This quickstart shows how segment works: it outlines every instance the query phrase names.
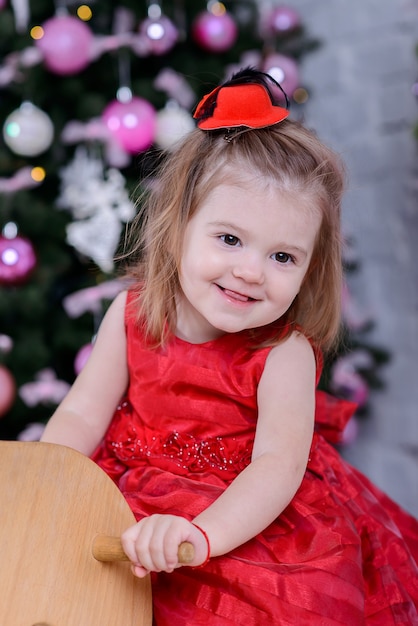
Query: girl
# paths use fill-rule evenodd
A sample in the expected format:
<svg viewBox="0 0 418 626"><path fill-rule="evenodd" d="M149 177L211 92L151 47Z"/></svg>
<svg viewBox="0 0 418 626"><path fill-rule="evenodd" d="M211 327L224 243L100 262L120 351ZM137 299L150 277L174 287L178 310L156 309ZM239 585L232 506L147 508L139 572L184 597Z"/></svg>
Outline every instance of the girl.
<svg viewBox="0 0 418 626"><path fill-rule="evenodd" d="M322 435L343 426L354 407L315 390L321 371L321 353L332 348L340 323L341 263L340 208L344 172L338 159L316 136L288 117L277 84L267 75L247 68L206 96L195 111L198 126L161 165L158 177L133 228L129 275L133 285L115 299L104 318L90 359L47 426L42 440L71 446L92 457L116 481L139 521L121 539L137 577L152 573L155 624L160 625L257 625L418 624L418 523L339 457ZM177 563L177 547L186 540L196 548L191 568Z"/></svg>

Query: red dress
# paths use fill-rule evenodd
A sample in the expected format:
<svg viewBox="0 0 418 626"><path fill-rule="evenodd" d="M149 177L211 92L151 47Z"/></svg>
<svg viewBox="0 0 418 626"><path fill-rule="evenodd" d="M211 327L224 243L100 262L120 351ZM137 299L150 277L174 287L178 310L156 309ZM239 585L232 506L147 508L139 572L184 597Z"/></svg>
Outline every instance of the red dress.
<svg viewBox="0 0 418 626"><path fill-rule="evenodd" d="M317 392L317 430L314 435L309 462L303 481L295 497L279 518L255 538L224 556L214 558L203 568L182 567L169 574L152 574L155 625L160 626L251 626L260 625L303 626L418 625L418 523L341 458L324 436L341 427L349 416L352 406ZM153 513L171 513L193 518L216 499L234 478L250 461L257 416L256 389L270 348L254 349L254 340L248 331L230 335L202 344L190 344L174 337L164 349L149 350L139 328L126 316L130 384L127 397L116 413L103 442L93 458L117 483L138 519Z"/></svg>

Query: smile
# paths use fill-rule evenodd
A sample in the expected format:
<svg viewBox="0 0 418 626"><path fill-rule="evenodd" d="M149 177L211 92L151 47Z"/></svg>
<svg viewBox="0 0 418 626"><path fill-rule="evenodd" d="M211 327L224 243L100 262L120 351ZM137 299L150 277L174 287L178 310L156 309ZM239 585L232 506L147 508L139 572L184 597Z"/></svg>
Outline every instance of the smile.
<svg viewBox="0 0 418 626"><path fill-rule="evenodd" d="M222 287L223 286L217 285L218 287L222 292L222 293L230 299L239 302L253 302L257 301L256 299L251 297Z"/></svg>

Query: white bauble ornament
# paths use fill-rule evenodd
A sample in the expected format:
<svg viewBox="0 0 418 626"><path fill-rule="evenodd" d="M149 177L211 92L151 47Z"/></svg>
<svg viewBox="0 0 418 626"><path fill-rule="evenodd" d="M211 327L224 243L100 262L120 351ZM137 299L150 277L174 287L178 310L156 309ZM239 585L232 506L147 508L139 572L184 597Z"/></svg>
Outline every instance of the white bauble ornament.
<svg viewBox="0 0 418 626"><path fill-rule="evenodd" d="M168 103L164 109L158 111L155 137L154 141L159 148L170 150L174 145L178 141L195 128L195 123L190 113L185 109L177 105L177 103Z"/></svg>
<svg viewBox="0 0 418 626"><path fill-rule="evenodd" d="M54 128L51 120L47 114L29 101L24 101L19 108L14 111L7 117L3 127L3 136L6 144L15 154L26 156L36 156L46 151L50 146L53 140Z"/></svg>

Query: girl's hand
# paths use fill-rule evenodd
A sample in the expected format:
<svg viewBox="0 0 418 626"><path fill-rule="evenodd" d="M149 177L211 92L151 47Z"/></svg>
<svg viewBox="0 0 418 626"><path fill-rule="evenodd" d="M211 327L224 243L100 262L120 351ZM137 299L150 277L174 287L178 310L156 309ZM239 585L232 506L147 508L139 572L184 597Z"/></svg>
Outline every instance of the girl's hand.
<svg viewBox="0 0 418 626"><path fill-rule="evenodd" d="M198 566L205 562L208 554L208 544L202 532L190 522L182 517L171 515L162 515L156 514L145 518L126 530L122 536L122 547L132 563L132 571L137 577L142 578L152 571L157 572L164 571L170 573L175 569L182 566L177 557L178 548L181 543L187 541L193 544L195 553L193 561L187 565Z"/></svg>

